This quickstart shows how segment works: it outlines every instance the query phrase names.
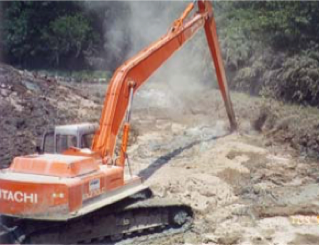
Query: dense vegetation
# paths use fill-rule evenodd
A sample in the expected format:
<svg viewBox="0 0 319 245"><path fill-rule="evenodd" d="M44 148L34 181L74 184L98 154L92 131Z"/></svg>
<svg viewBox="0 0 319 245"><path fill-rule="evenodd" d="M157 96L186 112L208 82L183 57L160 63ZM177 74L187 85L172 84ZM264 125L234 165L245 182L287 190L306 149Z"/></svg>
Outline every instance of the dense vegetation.
<svg viewBox="0 0 319 245"><path fill-rule="evenodd" d="M232 87L249 92L255 95L263 95L310 105L318 105L319 97L319 3L314 1L310 2L304 1L283 2L279 1L240 1L236 2L214 2L215 15L219 29L219 34L230 81ZM17 66L29 68L90 69L104 69L113 70L126 58L134 41L132 37L123 35L119 39L114 38L118 32L127 33L128 24L117 25L118 30L114 31L114 22L120 19L127 20L127 16L132 15L132 9L127 2L47 2L14 2L1 2L1 14L3 19L0 26L2 59L6 62ZM154 19L158 22L165 21L163 17L173 19L180 13L181 8L174 5L157 3L155 12L150 20ZM203 47L206 45L203 38L199 38L197 46L206 58L206 63L211 62ZM140 15L151 10L139 11Z"/></svg>
<svg viewBox="0 0 319 245"><path fill-rule="evenodd" d="M221 18L226 22L224 30L226 57L228 63L228 67L235 71L231 80L234 87L247 91L253 94L266 95L282 99L313 105L318 105L319 99L319 24L319 3L303 1L297 2L238 2L230 3L225 9L224 13Z"/></svg>
<svg viewBox="0 0 319 245"><path fill-rule="evenodd" d="M72 1L68 2L60 1L13 1L9 2L1 2L2 18L0 27L1 35L0 45L4 61L17 66L28 68L51 68L53 67L63 69L82 69L90 67L90 61L86 58L91 57L104 55L103 44L103 21L105 8L101 8L99 13L86 7L86 3Z"/></svg>

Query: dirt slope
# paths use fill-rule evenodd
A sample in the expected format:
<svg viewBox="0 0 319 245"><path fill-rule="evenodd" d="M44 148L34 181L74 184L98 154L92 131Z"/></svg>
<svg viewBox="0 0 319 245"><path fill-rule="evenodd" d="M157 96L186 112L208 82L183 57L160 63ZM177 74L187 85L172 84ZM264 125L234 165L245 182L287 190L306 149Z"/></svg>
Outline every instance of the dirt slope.
<svg viewBox="0 0 319 245"><path fill-rule="evenodd" d="M4 167L8 165L14 156L35 152L36 141L45 131L54 125L87 121L97 121L100 114L100 106L91 100L93 99L85 97L81 91L64 86L58 83L52 78L37 77L36 74L17 70L9 66L0 64L0 133L1 137L0 144L0 167Z"/></svg>

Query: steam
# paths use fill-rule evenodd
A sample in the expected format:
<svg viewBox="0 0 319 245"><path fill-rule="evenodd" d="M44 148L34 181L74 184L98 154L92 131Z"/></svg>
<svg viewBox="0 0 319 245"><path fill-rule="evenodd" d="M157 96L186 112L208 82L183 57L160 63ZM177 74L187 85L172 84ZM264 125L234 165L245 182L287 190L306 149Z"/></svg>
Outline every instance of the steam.
<svg viewBox="0 0 319 245"><path fill-rule="evenodd" d="M116 6L122 8L119 14L113 15L111 20L109 17L111 13L107 10L105 22L105 48L108 54L111 54L114 59L123 57L123 62L167 33L173 21L179 17L189 2L181 1L156 1L148 2L142 1L138 2L134 1L126 1ZM180 50L175 53L159 70L155 72L148 83L153 82L164 83L168 84L175 93L181 93L195 91L204 87L208 84L213 85L213 81L215 77L212 73L212 65L203 30L202 30ZM110 6L114 12L115 7ZM210 82L206 81L209 76Z"/></svg>

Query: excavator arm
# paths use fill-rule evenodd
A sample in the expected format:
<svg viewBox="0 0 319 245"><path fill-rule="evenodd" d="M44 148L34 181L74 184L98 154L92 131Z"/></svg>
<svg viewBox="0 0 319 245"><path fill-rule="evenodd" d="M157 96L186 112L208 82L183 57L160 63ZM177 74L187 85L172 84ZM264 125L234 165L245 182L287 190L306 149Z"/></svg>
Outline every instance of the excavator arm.
<svg viewBox="0 0 319 245"><path fill-rule="evenodd" d="M109 84L106 95L100 121L100 125L94 137L92 145L92 150L97 153L103 158L106 157L112 159L118 132L131 101L133 95L144 82L176 51L189 41L200 28L204 27L209 48L214 62L218 83L230 122L231 130L235 130L237 127L235 116L229 94L228 90L226 77L216 31L216 25L214 20L212 6L209 1L197 1L198 5L198 10L196 14L185 23L185 19L194 7L195 2L188 5L181 17L174 22L172 27L167 34L151 45L140 52L117 69ZM129 111L125 122L124 127L120 160L117 164L123 166L125 159L129 130Z"/></svg>
<svg viewBox="0 0 319 245"><path fill-rule="evenodd" d="M237 127L228 91L225 73L216 33L216 28L210 1L198 1L198 11L190 18L186 18L194 7L194 3L190 4L179 19L174 22L168 33L121 66L115 73L108 87L99 127L94 137L91 150L80 148L70 148L62 154L38 154L16 157L8 169L0 170L0 211L1 215L0 236L0 243L9 243L13 240L19 243L43 243L48 241L59 244L63 243L78 243L92 239L100 241L101 238L129 234L159 227L180 228L189 222L193 214L190 207L166 200L150 199L151 191L144 185L140 177L124 175L124 168L130 125L130 112L134 94L153 72L157 70L163 63L201 28L204 26L209 47L215 66L218 83L225 103L231 126L233 130ZM80 132L92 132L91 125L69 125L55 128L55 134L67 135L72 131L80 138ZM113 162L113 154L119 129L124 120L123 135L119 158ZM136 194L139 198L128 199L134 205L128 205L127 198ZM101 161L105 164L115 162L115 165L102 166ZM111 212L117 204L116 214Z"/></svg>

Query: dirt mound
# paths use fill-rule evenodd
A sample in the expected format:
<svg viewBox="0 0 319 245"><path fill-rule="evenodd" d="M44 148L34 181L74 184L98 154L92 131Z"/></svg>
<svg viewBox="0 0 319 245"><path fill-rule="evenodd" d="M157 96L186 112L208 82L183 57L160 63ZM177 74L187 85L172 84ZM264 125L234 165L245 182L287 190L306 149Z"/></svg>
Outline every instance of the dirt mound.
<svg viewBox="0 0 319 245"><path fill-rule="evenodd" d="M97 122L100 115L100 106L96 103L89 99L80 91L76 89L62 85L52 78L40 77L32 73L18 70L6 65L0 64L0 132L1 136L0 145L0 167L6 167L11 161L14 156L21 155L34 152L37 140L46 130L55 125L70 123L76 123L86 121L92 121Z"/></svg>
<svg viewBox="0 0 319 245"><path fill-rule="evenodd" d="M312 107L307 107L295 105L285 105L277 101L272 100L270 101L265 101L260 107L259 112L255 113L254 118L252 118L253 126L255 129L263 133L269 140L269 145L273 141L286 144L298 151L298 154L305 156L319 159L319 109Z"/></svg>

